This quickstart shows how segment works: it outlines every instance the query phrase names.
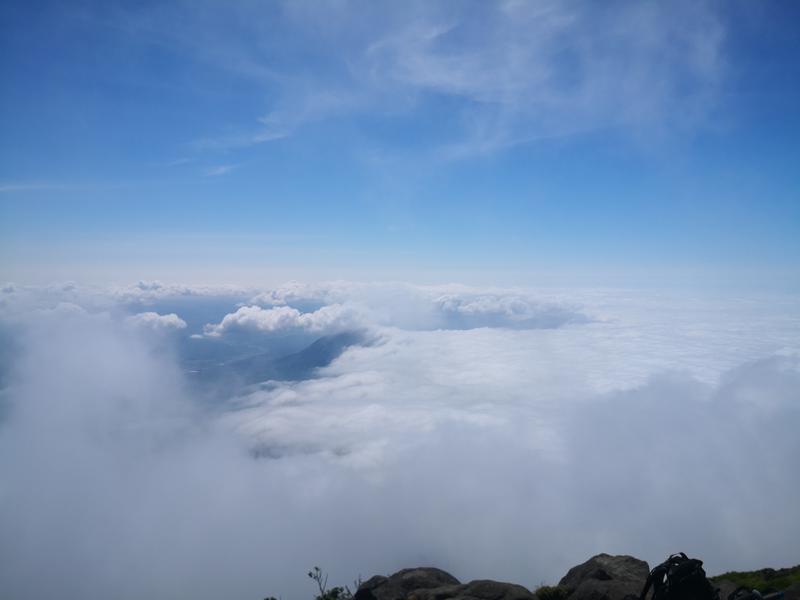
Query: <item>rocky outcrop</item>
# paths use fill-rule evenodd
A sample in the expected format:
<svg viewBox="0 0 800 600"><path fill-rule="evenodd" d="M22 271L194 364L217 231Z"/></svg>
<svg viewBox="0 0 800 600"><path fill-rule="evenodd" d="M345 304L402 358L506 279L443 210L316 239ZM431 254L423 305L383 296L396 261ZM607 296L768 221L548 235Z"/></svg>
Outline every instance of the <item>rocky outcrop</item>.
<svg viewBox="0 0 800 600"><path fill-rule="evenodd" d="M466 584L423 590L410 596L408 600L536 600L536 596L521 585L490 580L475 580Z"/></svg>
<svg viewBox="0 0 800 600"><path fill-rule="evenodd" d="M614 556L606 554L598 554L587 561L569 570L559 583L560 587L566 588L569 595L570 600L632 600L638 598L642 590L650 570L646 562L627 555Z"/></svg>
<svg viewBox="0 0 800 600"><path fill-rule="evenodd" d="M516 584L486 580L477 580L462 584L453 576L439 569L431 568L417 568L402 570L388 577L376 576L362 583L354 595L354 600L536 600L535 595L522 586Z"/></svg>
<svg viewBox="0 0 800 600"><path fill-rule="evenodd" d="M354 595L353 600L638 600L650 570L647 562L625 555L600 554L570 569L555 588L539 588L538 595L520 585L489 580L475 580L463 584L450 574L439 569L422 567L402 570L389 576L375 576L362 583ZM796 580L800 570L799 566L791 569L773 570L769 569L748 573L729 573L713 578L712 585L720 590L719 600L727 600L729 594L739 587L736 578L756 574L764 581L779 584L773 587L786 590L785 600L800 600L800 583Z"/></svg>
<svg viewBox="0 0 800 600"><path fill-rule="evenodd" d="M456 578L442 570L435 568L413 568L402 570L388 577L382 576L375 576L362 583L354 595L354 600L404 600L413 593L429 589L461 584Z"/></svg>

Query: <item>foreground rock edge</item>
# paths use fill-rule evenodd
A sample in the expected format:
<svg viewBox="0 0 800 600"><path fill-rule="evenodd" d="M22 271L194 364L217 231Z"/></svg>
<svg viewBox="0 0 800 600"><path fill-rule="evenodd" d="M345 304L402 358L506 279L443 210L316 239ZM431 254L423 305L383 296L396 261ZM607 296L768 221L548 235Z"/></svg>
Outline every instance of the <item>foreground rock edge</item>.
<svg viewBox="0 0 800 600"><path fill-rule="evenodd" d="M647 562L628 555L611 555L603 553L594 556L569 570L555 587L544 586L532 591L519 584L490 580L475 580L463 583L447 572L433 567L407 568L388 576L377 575L361 583L353 596L353 600L566 600L638 600L650 569ZM800 565L787 569L779 569L778 573L787 573L799 580L778 591L785 591L784 600L800 600ZM720 591L720 599L724 600L738 585L734 580L725 578L743 574L731 573L711 578L713 583ZM755 574L777 571L770 569L749 572Z"/></svg>

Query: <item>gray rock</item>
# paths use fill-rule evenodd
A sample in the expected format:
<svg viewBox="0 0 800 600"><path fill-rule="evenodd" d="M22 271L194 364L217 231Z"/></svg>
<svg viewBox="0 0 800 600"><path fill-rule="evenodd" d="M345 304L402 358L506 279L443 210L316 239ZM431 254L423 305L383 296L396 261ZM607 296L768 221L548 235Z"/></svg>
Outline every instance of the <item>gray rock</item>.
<svg viewBox="0 0 800 600"><path fill-rule="evenodd" d="M418 567L420 568L404 569L388 577L382 576L375 576L360 585L354 596L354 600L405 600L410 593L419 590L424 590L446 586L461 585L456 578L442 570L433 568Z"/></svg>
<svg viewBox="0 0 800 600"><path fill-rule="evenodd" d="M476 580L468 583L462 595L465 598L476 598L482 600L535 600L535 595L523 586L517 584L493 581L491 580Z"/></svg>
<svg viewBox="0 0 800 600"><path fill-rule="evenodd" d="M650 570L646 562L627 555L613 556L606 554L600 554L573 568L560 580L559 585L571 590L570 600L631 600L639 597Z"/></svg>
<svg viewBox="0 0 800 600"><path fill-rule="evenodd" d="M376 576L362 583L354 596L354 600L536 600L535 595L521 585L487 580L475 580L463 585L450 574L435 568L404 569L388 577Z"/></svg>
<svg viewBox="0 0 800 600"><path fill-rule="evenodd" d="M738 588L737 584L729 580L717 580L711 582L713 587L717 588L719 591L719 596L720 600L727 600L730 594L731 594Z"/></svg>
<svg viewBox="0 0 800 600"><path fill-rule="evenodd" d="M414 590L408 595L409 600L449 600L459 595L467 586L464 584L459 584L455 585L447 585L435 588Z"/></svg>
<svg viewBox="0 0 800 600"><path fill-rule="evenodd" d="M408 600L536 600L535 595L521 585L490 580L475 580L466 584L445 586L438 588L414 591L408 596Z"/></svg>

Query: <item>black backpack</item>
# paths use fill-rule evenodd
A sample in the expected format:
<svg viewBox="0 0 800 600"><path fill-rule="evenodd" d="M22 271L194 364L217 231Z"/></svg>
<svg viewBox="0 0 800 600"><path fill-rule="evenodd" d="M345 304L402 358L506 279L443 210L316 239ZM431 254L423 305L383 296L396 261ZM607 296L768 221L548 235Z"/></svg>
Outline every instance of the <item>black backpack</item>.
<svg viewBox="0 0 800 600"><path fill-rule="evenodd" d="M639 600L645 600L650 588L653 588L652 600L719 600L719 590L713 587L711 583L707 578L700 559L689 559L685 553L672 554L666 561L656 567L650 572Z"/></svg>

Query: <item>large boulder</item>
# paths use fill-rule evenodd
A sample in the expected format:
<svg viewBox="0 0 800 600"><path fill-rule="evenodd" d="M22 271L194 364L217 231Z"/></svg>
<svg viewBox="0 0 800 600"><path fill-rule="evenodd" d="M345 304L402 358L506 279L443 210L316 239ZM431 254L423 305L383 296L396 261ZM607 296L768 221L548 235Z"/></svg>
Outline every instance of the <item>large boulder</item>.
<svg viewBox="0 0 800 600"><path fill-rule="evenodd" d="M462 591L453 598L460 599L499 600L535 600L535 595L521 585L510 583L500 582L489 580L476 580L468 583Z"/></svg>
<svg viewBox="0 0 800 600"><path fill-rule="evenodd" d="M410 593L419 590L423 590L445 586L459 585L461 583L454 577L441 569L426 567L404 569L388 577L382 576L375 576L362 583L354 595L354 600L405 600Z"/></svg>
<svg viewBox="0 0 800 600"><path fill-rule="evenodd" d="M354 600L536 600L535 595L521 585L487 580L475 580L462 585L455 577L441 570L433 568L404 569L388 577L375 576L360 585L354 596Z"/></svg>
<svg viewBox="0 0 800 600"><path fill-rule="evenodd" d="M569 600L633 600L639 597L650 571L647 562L625 555L614 556L606 554L600 554L573 568L560 580L559 586L567 589L570 594Z"/></svg>
<svg viewBox="0 0 800 600"><path fill-rule="evenodd" d="M535 595L521 585L490 580L475 580L466 584L445 586L437 588L416 591L409 595L408 600L536 600Z"/></svg>

